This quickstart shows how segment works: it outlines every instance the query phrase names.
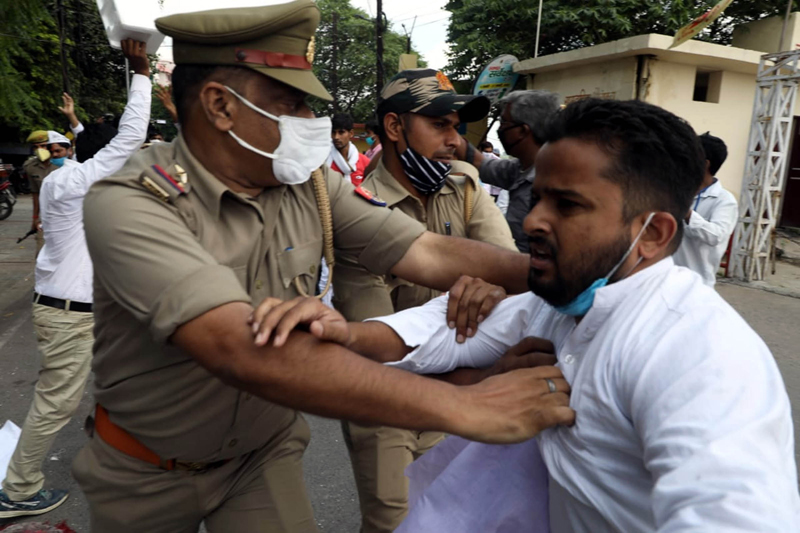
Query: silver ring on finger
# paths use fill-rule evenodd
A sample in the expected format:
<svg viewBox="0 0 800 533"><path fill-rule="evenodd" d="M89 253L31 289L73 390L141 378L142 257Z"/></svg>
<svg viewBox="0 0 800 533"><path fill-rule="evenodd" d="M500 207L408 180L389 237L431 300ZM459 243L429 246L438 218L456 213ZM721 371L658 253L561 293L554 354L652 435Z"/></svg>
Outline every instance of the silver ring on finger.
<svg viewBox="0 0 800 533"><path fill-rule="evenodd" d="M555 384L552 379L546 378L545 379L550 393L555 393L557 392L557 388Z"/></svg>

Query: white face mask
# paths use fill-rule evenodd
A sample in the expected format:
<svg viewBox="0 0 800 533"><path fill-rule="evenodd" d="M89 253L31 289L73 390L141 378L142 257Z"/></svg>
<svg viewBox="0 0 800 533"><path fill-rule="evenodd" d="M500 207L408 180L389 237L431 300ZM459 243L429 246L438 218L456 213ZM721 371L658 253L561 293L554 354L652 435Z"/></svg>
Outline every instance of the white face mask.
<svg viewBox="0 0 800 533"><path fill-rule="evenodd" d="M228 86L225 88L250 108L260 114L278 122L281 139L277 149L272 154L258 149L243 140L231 131L228 132L241 146L253 152L273 160L273 171L277 180L284 184L293 185L304 183L309 179L312 172L324 164L330 152L330 143L331 121L329 117L312 118L314 119L294 117L286 115L276 116L257 107Z"/></svg>

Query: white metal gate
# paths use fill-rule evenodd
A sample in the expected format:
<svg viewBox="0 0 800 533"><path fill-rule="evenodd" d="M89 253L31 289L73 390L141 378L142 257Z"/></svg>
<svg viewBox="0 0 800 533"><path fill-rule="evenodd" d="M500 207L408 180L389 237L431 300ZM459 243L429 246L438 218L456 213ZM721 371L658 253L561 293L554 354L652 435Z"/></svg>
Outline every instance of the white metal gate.
<svg viewBox="0 0 800 533"><path fill-rule="evenodd" d="M760 62L756 82L756 89L746 163L739 203L739 217L735 232L731 251L729 275L751 281L764 279L774 244L773 236L779 215L780 199L783 189L791 141L792 124L794 108L800 76L800 50L763 55Z"/></svg>

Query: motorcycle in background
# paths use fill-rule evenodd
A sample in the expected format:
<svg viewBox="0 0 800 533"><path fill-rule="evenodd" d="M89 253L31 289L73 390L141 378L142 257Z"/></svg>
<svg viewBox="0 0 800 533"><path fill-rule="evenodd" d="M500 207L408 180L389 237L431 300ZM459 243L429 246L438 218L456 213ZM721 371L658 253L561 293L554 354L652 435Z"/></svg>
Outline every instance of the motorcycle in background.
<svg viewBox="0 0 800 533"><path fill-rule="evenodd" d="M12 214L14 206L16 202L16 195L12 186L11 182L8 178L13 169L13 165L3 164L0 160L0 220L3 220L7 218Z"/></svg>

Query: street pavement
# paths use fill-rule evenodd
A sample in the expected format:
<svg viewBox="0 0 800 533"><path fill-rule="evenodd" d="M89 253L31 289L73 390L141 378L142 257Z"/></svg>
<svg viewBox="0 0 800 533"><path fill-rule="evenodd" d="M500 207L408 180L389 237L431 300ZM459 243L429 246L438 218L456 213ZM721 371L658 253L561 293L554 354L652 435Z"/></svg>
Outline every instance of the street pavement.
<svg viewBox="0 0 800 533"><path fill-rule="evenodd" d="M7 419L21 426L30 403L40 364L32 329L30 300L33 287L33 261L36 241L31 237L18 245L15 240L26 233L30 226L32 208L30 196L22 196L9 219L0 222L0 358L3 370L0 374L0 425ZM307 415L312 431L312 440L304 459L306 482L319 526L323 532L346 533L358 531L359 523L357 496L349 463L338 422ZM781 369L793 405L799 405L800 399L800 317L800 299L732 284L719 284L718 289L721 295L739 311L770 347ZM88 386L77 415L60 433L44 465L47 487L65 488L71 491L70 499L57 510L35 520L46 520L53 524L66 520L68 525L78 533L89 532L89 521L86 501L70 474L70 463L86 441L83 424L92 407L91 393ZM794 411L795 441L799 438L800 416Z"/></svg>

